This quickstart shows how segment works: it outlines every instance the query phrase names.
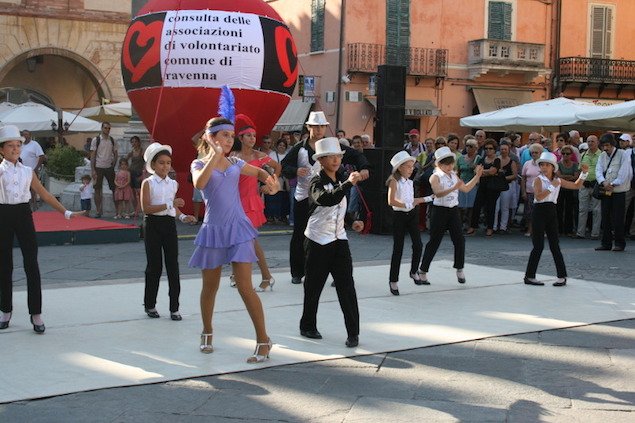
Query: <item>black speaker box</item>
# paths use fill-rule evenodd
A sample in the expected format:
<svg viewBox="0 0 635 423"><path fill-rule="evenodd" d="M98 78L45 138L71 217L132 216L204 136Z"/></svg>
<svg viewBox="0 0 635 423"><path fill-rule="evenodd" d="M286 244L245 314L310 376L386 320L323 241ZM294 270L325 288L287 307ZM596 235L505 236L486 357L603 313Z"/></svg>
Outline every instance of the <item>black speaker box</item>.
<svg viewBox="0 0 635 423"><path fill-rule="evenodd" d="M403 66L389 65L379 65L377 77L377 102L378 108L385 107L390 107L405 108L406 78L406 68Z"/></svg>
<svg viewBox="0 0 635 423"><path fill-rule="evenodd" d="M388 190L385 183L391 172L390 160L394 154L403 148L377 148L364 150L364 154L372 167L369 179L363 182L361 186L365 198L370 210L373 214L371 232L375 234L388 234L392 233L392 212L391 208L387 203L387 196Z"/></svg>
<svg viewBox="0 0 635 423"><path fill-rule="evenodd" d="M376 142L378 146L392 148L399 148L403 146L404 138L405 102L406 78L406 68L402 66L384 65L378 66L377 90L377 111L376 115L377 123Z"/></svg>

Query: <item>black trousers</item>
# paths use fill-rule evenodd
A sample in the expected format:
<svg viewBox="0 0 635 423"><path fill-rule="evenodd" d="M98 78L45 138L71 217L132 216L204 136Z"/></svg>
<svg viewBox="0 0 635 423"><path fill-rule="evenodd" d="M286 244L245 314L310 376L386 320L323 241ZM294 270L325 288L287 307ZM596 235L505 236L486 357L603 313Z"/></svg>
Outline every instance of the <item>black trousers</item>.
<svg viewBox="0 0 635 423"><path fill-rule="evenodd" d="M307 238L305 242L306 254L306 278L304 284L304 306L300 326L300 330L317 330L317 315L319 300L327 278L330 273L337 282L335 287L341 309L343 313L348 336L357 336L359 332L359 314L357 298L354 283L352 261L348 240L337 240L325 245L321 245Z"/></svg>
<svg viewBox="0 0 635 423"><path fill-rule="evenodd" d="M168 277L170 308L170 312L175 312L179 310L180 281L178 259L178 241L175 221L175 217L150 215L145 217L145 225L144 238L147 261L145 276L145 284L144 307L151 309L155 307L159 286L159 282L163 269L163 257L165 257L165 265Z"/></svg>
<svg viewBox="0 0 635 423"><path fill-rule="evenodd" d="M450 208L446 207L431 205L430 216L430 239L426 245L421 266L421 271L428 272L431 263L439 247L444 235L445 231L449 230L451 239L454 246L454 268L459 269L464 269L465 253L465 240L462 231L462 225L459 207L454 207Z"/></svg>
<svg viewBox="0 0 635 423"><path fill-rule="evenodd" d="M405 235L409 234L412 245L412 256L410 273L415 273L422 255L423 246L418 228L419 212L419 207L415 207L414 209L408 212L398 211L393 211L393 248L391 260L389 282L398 282L399 278L399 273L403 251Z"/></svg>
<svg viewBox="0 0 635 423"><path fill-rule="evenodd" d="M495 216L496 204L497 200L500 195L500 192L491 190L487 188L487 182L484 180L479 184L472 211L472 215L470 227L478 229L481 210L483 207L485 211L485 221L487 229L493 229Z"/></svg>
<svg viewBox="0 0 635 423"><path fill-rule="evenodd" d="M533 248L530 254L526 270L525 276L529 278L535 278L537 269L544 246L544 236L546 232L549 245L556 267L558 279L567 277L566 267L564 261L559 245L559 236L556 204L549 202L534 204L532 219L532 240Z"/></svg>
<svg viewBox="0 0 635 423"><path fill-rule="evenodd" d="M301 201L296 201L294 207L294 225L292 237L290 243L290 269L292 277L297 277L301 278L305 276L305 256L304 245L305 237L304 233L309 219L309 205L308 198Z"/></svg>
<svg viewBox="0 0 635 423"><path fill-rule="evenodd" d="M28 202L16 205L0 204L0 311L7 313L13 312L12 301L13 245L14 237L17 237L23 257L23 264L27 281L27 297L29 314L41 314L42 299L41 290L41 278L37 259L38 247L31 209Z"/></svg>
<svg viewBox="0 0 635 423"><path fill-rule="evenodd" d="M624 218L626 210L625 200L626 196L626 192L614 193L610 196L603 196L601 201L602 240L601 242L602 246L611 247L614 241L616 247L625 247L625 229Z"/></svg>

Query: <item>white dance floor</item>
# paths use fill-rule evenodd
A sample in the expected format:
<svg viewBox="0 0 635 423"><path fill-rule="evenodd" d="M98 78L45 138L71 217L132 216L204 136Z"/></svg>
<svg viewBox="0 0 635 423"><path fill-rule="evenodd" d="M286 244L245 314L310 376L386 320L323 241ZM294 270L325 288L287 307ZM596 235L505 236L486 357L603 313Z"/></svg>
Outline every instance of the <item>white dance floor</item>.
<svg viewBox="0 0 635 423"><path fill-rule="evenodd" d="M635 317L635 289L570 279L566 288L529 286L522 284L523 273L477 266L466 265L467 285L458 285L451 261L434 262L429 275L431 286L416 286L407 276L407 266L402 266L400 288L401 296L392 296L388 290L388 266L370 266L354 268L361 320L360 346L352 349L345 348L346 331L334 288L325 287L318 315L318 328L325 339L312 340L300 337L298 327L304 291L301 285L291 285L288 274L273 274L277 281L274 291L259 294L265 307L268 331L274 343L270 361L256 365L246 363L245 359L253 352L255 335L247 313L236 290L229 287L228 278L222 278L214 319L214 353L206 355L199 352L200 317L199 306L200 279L182 280L181 311L185 320L176 323L169 319L166 281L162 280L157 308L162 315L161 319L149 319L143 312L143 283L137 283L44 290L44 316L47 327L45 335L35 335L28 320L25 292L14 292L14 315L9 328L0 332L2 359L0 403L45 397L94 389L143 384L256 369L272 366L416 348L547 329L562 328Z"/></svg>

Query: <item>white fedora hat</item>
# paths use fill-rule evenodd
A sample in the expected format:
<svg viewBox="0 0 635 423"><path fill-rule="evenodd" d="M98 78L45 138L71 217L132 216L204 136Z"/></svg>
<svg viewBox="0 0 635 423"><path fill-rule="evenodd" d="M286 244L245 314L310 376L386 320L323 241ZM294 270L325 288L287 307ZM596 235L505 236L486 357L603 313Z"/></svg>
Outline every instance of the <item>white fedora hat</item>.
<svg viewBox="0 0 635 423"><path fill-rule="evenodd" d="M343 155L344 153L341 148L340 143L338 138L334 137L329 137L318 140L315 145L316 147L316 153L312 157L314 161L321 157L335 155Z"/></svg>
<svg viewBox="0 0 635 423"><path fill-rule="evenodd" d="M325 115L323 111L318 111L314 112L310 112L308 120L304 123L307 125L316 126L322 126L329 125L329 123L326 119Z"/></svg>
<svg viewBox="0 0 635 423"><path fill-rule="evenodd" d="M13 125L0 126L0 144L1 144L7 141L19 141L24 142L25 138L20 135L20 131L18 127Z"/></svg>
<svg viewBox="0 0 635 423"><path fill-rule="evenodd" d="M392 167L392 172L390 173L395 173L396 170L404 163L408 161L412 161L412 162L416 161L416 158L411 156L407 151L400 151L397 153L391 158L390 163Z"/></svg>
<svg viewBox="0 0 635 423"><path fill-rule="evenodd" d="M151 174L155 173L151 166L151 162L158 153L162 151L168 151L172 155L172 147L168 145L163 145L157 142L154 142L147 147L144 153L143 157L146 164L146 170Z"/></svg>
<svg viewBox="0 0 635 423"><path fill-rule="evenodd" d="M551 164L556 168L558 167L557 158L554 153L547 152L543 152L537 161L538 164L543 163L547 163Z"/></svg>
<svg viewBox="0 0 635 423"><path fill-rule="evenodd" d="M454 157L452 158L456 159L455 153L452 152L449 147L445 146L436 150L434 154L435 158L435 163L437 164L442 160L449 157Z"/></svg>

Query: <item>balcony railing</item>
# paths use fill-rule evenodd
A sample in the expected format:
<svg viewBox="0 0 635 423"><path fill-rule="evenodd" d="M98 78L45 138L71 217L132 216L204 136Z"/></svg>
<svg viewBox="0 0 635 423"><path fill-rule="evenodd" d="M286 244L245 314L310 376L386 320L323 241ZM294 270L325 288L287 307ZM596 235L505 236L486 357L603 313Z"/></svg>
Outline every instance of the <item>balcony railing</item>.
<svg viewBox="0 0 635 423"><path fill-rule="evenodd" d="M409 50L409 62L407 68L407 75L420 76L446 77L448 65L448 49L442 49L422 48L412 47ZM376 73L378 66L386 63L386 46L380 44L358 43L347 44L348 61L347 63L349 72L357 72Z"/></svg>
<svg viewBox="0 0 635 423"><path fill-rule="evenodd" d="M560 78L562 82L594 83L602 84L622 84L635 85L635 61L606 59L583 57L567 57L559 59L560 73Z"/></svg>
<svg viewBox="0 0 635 423"><path fill-rule="evenodd" d="M468 61L469 65L493 65L517 67L544 68L545 48L544 44L527 43L502 40L484 39L468 41Z"/></svg>

